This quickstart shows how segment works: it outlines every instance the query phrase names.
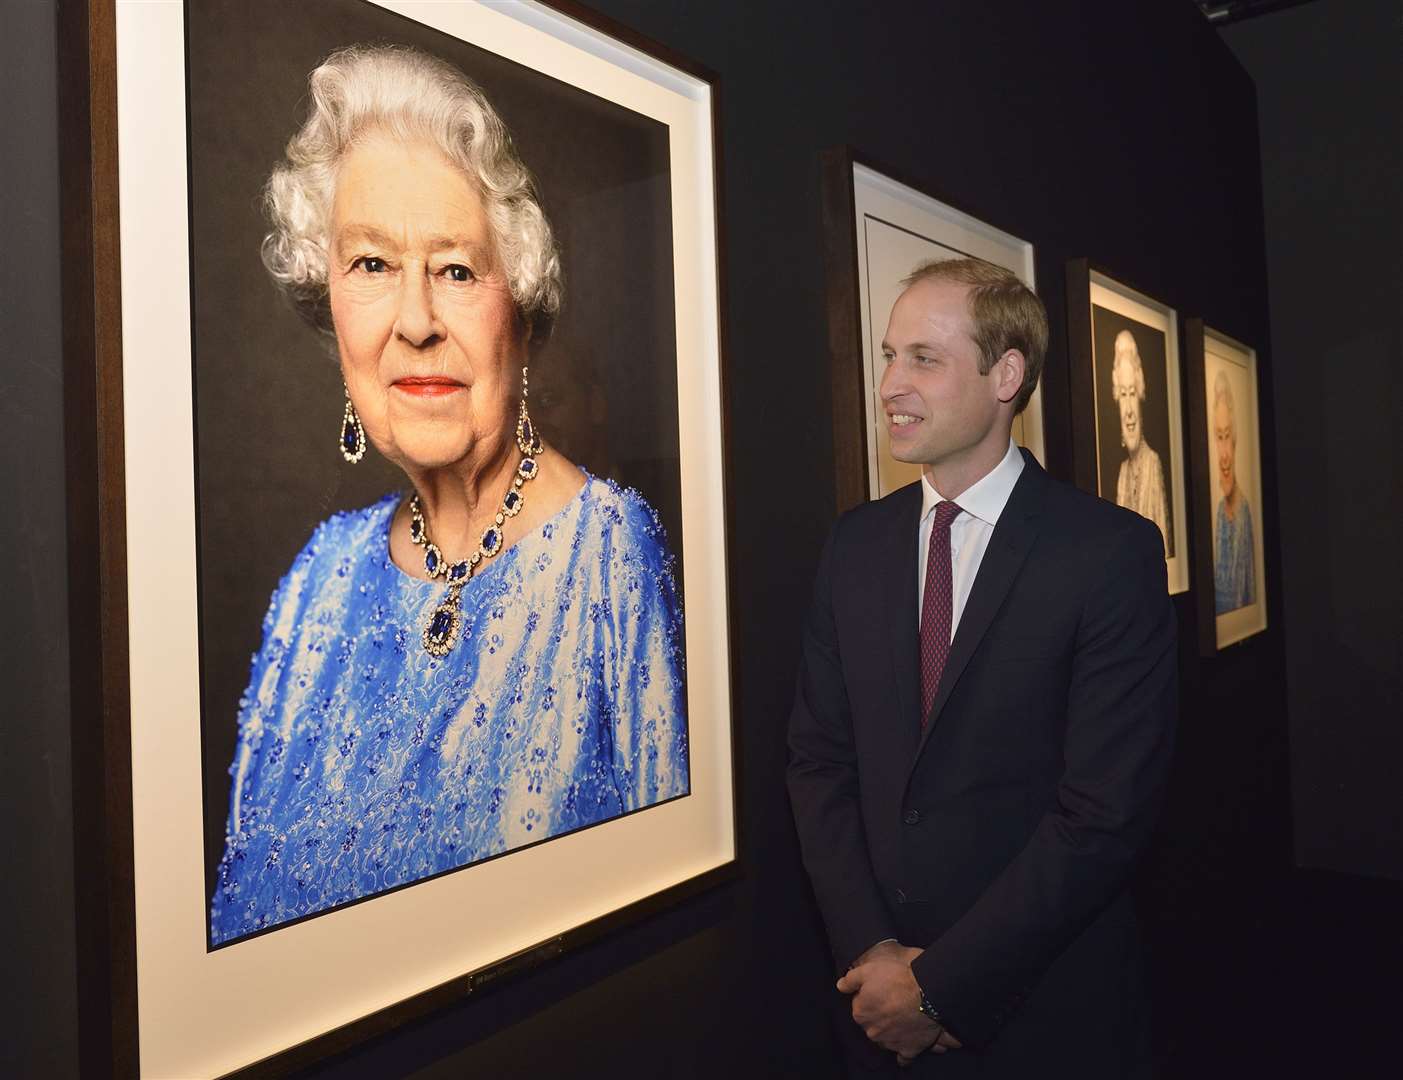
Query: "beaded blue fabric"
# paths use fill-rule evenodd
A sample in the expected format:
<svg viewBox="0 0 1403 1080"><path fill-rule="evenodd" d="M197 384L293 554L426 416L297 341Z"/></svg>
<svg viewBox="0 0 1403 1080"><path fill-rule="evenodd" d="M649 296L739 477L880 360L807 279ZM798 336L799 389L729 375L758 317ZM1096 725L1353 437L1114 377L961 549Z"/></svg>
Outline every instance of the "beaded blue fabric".
<svg viewBox="0 0 1403 1080"><path fill-rule="evenodd" d="M1220 615L1255 603L1255 542L1251 509L1245 497L1239 496L1237 512L1231 519L1226 512L1226 500L1220 498L1216 511L1214 566L1215 615Z"/></svg>
<svg viewBox="0 0 1403 1080"><path fill-rule="evenodd" d="M319 526L273 594L239 713L226 840L211 906L211 940L216 944L689 793L681 610L664 531L655 512L638 493L589 476L582 490L550 521L480 567L461 593L462 632L448 657L436 660L421 646L422 629L447 587L408 576L389 560L388 531L399 496L389 496L367 509L334 515Z"/></svg>

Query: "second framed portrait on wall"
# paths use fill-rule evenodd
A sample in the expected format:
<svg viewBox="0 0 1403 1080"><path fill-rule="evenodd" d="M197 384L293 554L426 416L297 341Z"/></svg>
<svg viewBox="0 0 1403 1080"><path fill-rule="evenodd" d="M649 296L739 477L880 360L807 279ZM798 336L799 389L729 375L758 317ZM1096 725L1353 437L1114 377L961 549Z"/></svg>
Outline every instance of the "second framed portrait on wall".
<svg viewBox="0 0 1403 1080"><path fill-rule="evenodd" d="M1197 578L1202 594L1213 602L1200 605L1200 651L1209 654L1267 629L1267 587L1264 556L1261 438L1256 350L1204 325L1200 318L1185 322L1185 347L1189 365L1190 422L1196 496Z"/></svg>
<svg viewBox="0 0 1403 1080"><path fill-rule="evenodd" d="M136 992L142 1073L171 1076L218 1075L316 1044L327 1033L441 991L450 997L735 871L713 76L614 27L542 4L370 2L116 3L124 416L108 418L124 432Z"/></svg>
<svg viewBox="0 0 1403 1080"><path fill-rule="evenodd" d="M829 343L833 392L836 489L839 510L883 496L920 478L920 465L899 461L891 455L880 389L885 364L881 344L892 308L904 289L905 279L924 263L973 257L1008 269L1034 289L1034 245L880 171L844 146L824 153L823 189ZM1040 384L1013 423L1013 439L1045 462L1042 389Z"/></svg>
<svg viewBox="0 0 1403 1080"><path fill-rule="evenodd" d="M1082 486L1147 518L1159 528L1164 544L1169 594L1188 591L1191 543L1188 539L1180 357L1177 316L1172 308L1126 285L1079 259L1068 266L1068 320L1077 482Z"/></svg>

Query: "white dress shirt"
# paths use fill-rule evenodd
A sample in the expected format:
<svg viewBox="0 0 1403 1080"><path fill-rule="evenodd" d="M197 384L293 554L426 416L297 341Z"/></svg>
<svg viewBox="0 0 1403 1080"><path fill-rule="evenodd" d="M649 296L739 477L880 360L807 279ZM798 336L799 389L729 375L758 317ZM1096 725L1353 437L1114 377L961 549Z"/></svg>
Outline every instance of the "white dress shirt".
<svg viewBox="0 0 1403 1080"><path fill-rule="evenodd" d="M1018 446L1010 439L1009 449L998 465L954 500L962 510L951 525L951 544L953 607L951 625L952 641L990 539L1025 464ZM922 493L922 509L918 531L917 630L923 608L926 568L935 506L945 500L936 490L924 472L921 477Z"/></svg>

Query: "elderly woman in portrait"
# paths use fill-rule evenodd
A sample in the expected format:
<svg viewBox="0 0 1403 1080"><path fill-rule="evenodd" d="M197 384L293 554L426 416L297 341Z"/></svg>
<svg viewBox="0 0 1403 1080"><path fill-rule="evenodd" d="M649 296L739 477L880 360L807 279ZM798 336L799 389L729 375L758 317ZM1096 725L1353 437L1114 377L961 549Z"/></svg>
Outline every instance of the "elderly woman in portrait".
<svg viewBox="0 0 1403 1080"><path fill-rule="evenodd" d="M1163 465L1159 455L1145 441L1143 427L1143 404L1146 394L1143 366L1134 337L1127 329L1116 335L1111 376L1114 397L1118 406L1122 442L1128 456L1120 465L1117 484L1116 503L1137 513L1154 523L1160 530L1167 554L1173 550Z"/></svg>
<svg viewBox="0 0 1403 1080"><path fill-rule="evenodd" d="M266 200L273 226L262 247L266 268L308 319L334 341L347 394L338 446L351 463L372 447L402 469L412 490L321 523L273 593L240 712L226 840L211 907L212 939L224 941L687 793L689 784L680 611L670 556L658 517L640 495L588 475L543 442L528 413L528 353L548 335L562 296L558 255L533 183L498 116L474 83L440 60L405 48L349 48L331 55L312 75L310 113L267 183Z"/></svg>
<svg viewBox="0 0 1403 1080"><path fill-rule="evenodd" d="M1214 535L1214 575L1215 613L1219 615L1255 603L1255 541L1250 506L1237 480L1235 467L1236 429L1234 403L1230 384L1225 372L1219 371L1214 379L1212 416L1213 434L1221 495L1216 509Z"/></svg>

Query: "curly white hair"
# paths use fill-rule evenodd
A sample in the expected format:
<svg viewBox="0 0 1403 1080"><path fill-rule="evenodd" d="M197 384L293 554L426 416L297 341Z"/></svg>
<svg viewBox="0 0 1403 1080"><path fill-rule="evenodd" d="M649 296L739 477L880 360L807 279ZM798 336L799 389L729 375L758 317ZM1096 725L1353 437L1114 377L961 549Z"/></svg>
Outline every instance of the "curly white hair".
<svg viewBox="0 0 1403 1080"><path fill-rule="evenodd" d="M264 203L273 227L262 242L262 259L269 272L304 318L323 333L333 334L327 287L327 255L331 214L339 162L359 138L372 129L406 139L427 139L463 170L479 190L512 298L535 343L547 339L561 305L562 287L559 253L530 173L517 154L504 124L477 85L450 64L414 49L400 46L352 46L335 51L311 73L309 116L287 144L285 160L276 165L265 186Z"/></svg>

